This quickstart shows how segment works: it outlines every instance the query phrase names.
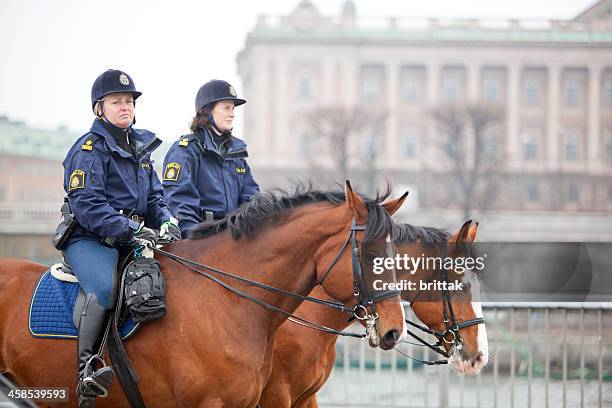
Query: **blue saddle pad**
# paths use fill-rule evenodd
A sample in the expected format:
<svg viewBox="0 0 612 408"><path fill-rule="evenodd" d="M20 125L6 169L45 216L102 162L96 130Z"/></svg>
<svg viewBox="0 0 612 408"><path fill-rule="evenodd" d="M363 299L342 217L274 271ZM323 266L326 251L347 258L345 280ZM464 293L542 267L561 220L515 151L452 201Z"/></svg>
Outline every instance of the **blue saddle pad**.
<svg viewBox="0 0 612 408"><path fill-rule="evenodd" d="M77 330L73 323L72 316L79 289L78 283L65 282L57 279L47 270L41 277L36 286L30 303L29 318L29 330L34 337L45 338L77 339ZM127 319L120 329L120 334L123 340L130 337L141 324Z"/></svg>

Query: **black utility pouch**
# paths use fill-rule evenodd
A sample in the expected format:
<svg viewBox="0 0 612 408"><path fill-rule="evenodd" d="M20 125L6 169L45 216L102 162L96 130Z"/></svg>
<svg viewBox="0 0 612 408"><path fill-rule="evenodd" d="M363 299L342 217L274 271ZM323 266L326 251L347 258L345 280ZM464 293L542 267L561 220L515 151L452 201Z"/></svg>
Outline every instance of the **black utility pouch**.
<svg viewBox="0 0 612 408"><path fill-rule="evenodd" d="M61 250L65 245L68 240L72 234L77 224L73 214L71 213L68 201L68 197L64 197L64 203L61 208L61 221L57 227L52 240L52 244L56 249Z"/></svg>
<svg viewBox="0 0 612 408"><path fill-rule="evenodd" d="M127 315L137 322L144 322L160 318L166 314L166 307L164 302L165 290L165 280L160 270L160 266L158 261L152 258L138 258L129 265L124 273L124 303L127 307Z"/></svg>

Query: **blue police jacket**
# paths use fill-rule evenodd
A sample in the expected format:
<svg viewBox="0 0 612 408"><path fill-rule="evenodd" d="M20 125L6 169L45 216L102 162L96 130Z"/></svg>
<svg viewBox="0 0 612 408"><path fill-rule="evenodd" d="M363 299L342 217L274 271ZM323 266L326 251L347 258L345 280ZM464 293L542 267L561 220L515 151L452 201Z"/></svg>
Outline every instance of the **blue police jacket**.
<svg viewBox="0 0 612 408"><path fill-rule="evenodd" d="M118 241L129 239L139 227L138 223L126 217L126 215L137 215L145 217L145 225L152 228L158 228L164 222L170 220L171 214L163 196L163 190L149 155L162 143L153 133L146 130L132 129L130 140L134 151L134 156L120 148L111 134L102 124L100 119L96 119L88 133L78 139L69 151L63 163L64 169L64 188L68 196L69 205L79 225L75 230L69 241L71 243L79 239L97 239L114 236Z"/></svg>
<svg viewBox="0 0 612 408"><path fill-rule="evenodd" d="M259 192L259 188L246 161L248 156L246 144L242 140L232 136L226 141L227 151L222 154L212 137L210 130L200 126L194 134L183 136L171 146L165 157L162 183L166 199L173 214L178 219L181 231L184 235L191 228L204 220L204 211L211 211L217 218L233 211L241 204L250 200L255 193Z"/></svg>

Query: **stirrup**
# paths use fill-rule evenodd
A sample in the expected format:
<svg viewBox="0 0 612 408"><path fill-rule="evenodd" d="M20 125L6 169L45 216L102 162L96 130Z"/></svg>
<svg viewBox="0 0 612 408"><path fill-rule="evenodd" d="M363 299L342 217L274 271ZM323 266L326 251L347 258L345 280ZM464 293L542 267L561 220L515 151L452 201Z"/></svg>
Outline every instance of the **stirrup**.
<svg viewBox="0 0 612 408"><path fill-rule="evenodd" d="M88 396L83 394L80 389L81 386L80 383L77 385L78 407L81 408L95 408L96 402L96 397L92 396Z"/></svg>
<svg viewBox="0 0 612 408"><path fill-rule="evenodd" d="M92 397L99 397L104 398L108 396L108 389L112 383L114 374L112 368L107 366L101 356L95 354L87 362L84 370L85 374L80 382L82 390L82 394L89 394L93 393ZM92 367L94 361L99 361L103 366L94 371Z"/></svg>

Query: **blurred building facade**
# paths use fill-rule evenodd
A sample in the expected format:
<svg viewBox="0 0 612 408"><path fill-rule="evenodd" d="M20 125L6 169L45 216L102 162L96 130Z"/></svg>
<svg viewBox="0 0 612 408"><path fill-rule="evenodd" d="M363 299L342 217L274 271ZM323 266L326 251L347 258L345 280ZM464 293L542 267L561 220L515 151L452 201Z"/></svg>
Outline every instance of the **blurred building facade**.
<svg viewBox="0 0 612 408"><path fill-rule="evenodd" d="M6 117L0 117L0 256L20 257L45 262L58 258L56 251L50 244L51 235L59 221L59 211L63 198L63 171L61 161L77 136L63 128L51 131L31 128L22 122L11 121Z"/></svg>
<svg viewBox="0 0 612 408"><path fill-rule="evenodd" d="M333 162L323 157L314 168L312 158L323 154L303 118L316 107L360 105L384 107L388 117L374 135L379 186L387 179L397 186L409 186L421 214L435 208L435 218L444 217L444 209L453 208L452 197L457 188L434 142L439 131L430 119L432 109L443 104L466 104L499 105L506 112L498 129L502 142L495 147L501 179L489 212L492 222L498 222L500 230L515 225L519 217L529 225L529 215L558 234L578 228L585 232L573 235L573 239L612 239L612 115L612 0L601 0L570 21L417 20L396 18L378 19L359 18L353 1L345 2L339 16L323 16L311 0L302 0L288 16L260 16L237 59L248 105L244 127L255 175L269 185L283 184L288 175L308 179L320 173L323 179L334 179ZM361 155L351 162L357 176L364 165ZM571 227L557 216L561 212L579 223ZM356 144L367 150L368 138Z"/></svg>

